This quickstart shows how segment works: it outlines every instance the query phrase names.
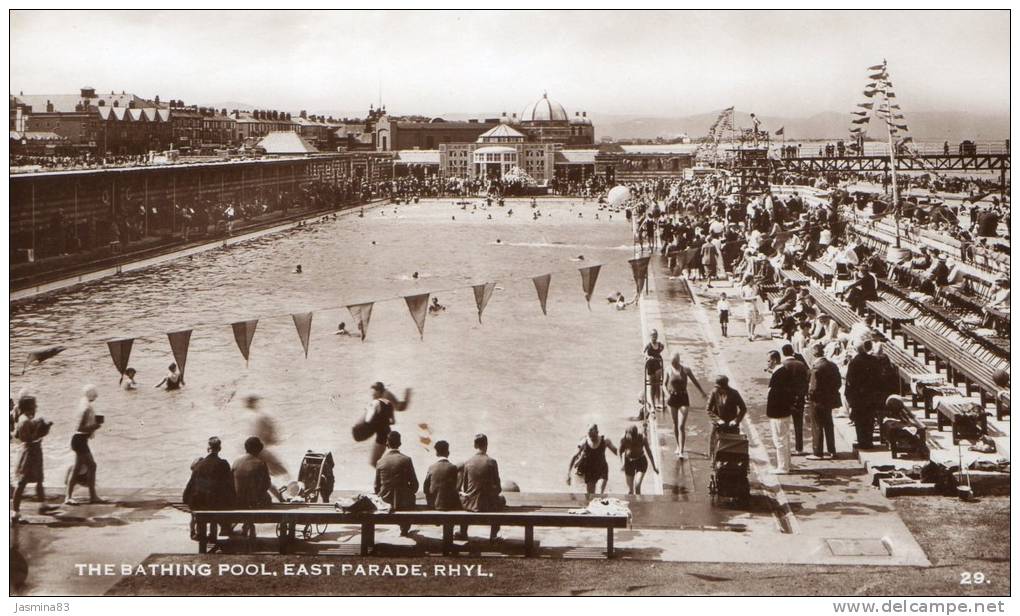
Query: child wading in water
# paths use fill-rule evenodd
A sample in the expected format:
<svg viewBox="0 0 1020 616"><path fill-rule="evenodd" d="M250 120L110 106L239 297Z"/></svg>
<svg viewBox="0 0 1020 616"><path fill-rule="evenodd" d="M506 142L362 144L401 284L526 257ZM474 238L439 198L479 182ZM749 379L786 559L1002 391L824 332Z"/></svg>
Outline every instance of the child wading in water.
<svg viewBox="0 0 1020 616"><path fill-rule="evenodd" d="M723 337L727 337L727 332L730 306L725 293L722 293L717 303L717 307L719 314L719 318L721 329L721 333Z"/></svg>

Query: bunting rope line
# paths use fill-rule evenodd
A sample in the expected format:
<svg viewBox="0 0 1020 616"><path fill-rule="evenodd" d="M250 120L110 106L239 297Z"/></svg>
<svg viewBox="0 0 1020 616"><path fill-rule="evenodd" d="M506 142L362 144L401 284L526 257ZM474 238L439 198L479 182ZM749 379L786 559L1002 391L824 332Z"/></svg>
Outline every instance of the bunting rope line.
<svg viewBox="0 0 1020 616"><path fill-rule="evenodd" d="M299 309L282 313L277 313L260 316L256 319L241 319L237 321L227 323L207 321L185 326L172 326L170 333L182 332L223 327L231 327L236 323L244 323L248 321L258 321L288 317L305 314L337 310L341 311L353 306L367 304L376 304L390 301L403 300L416 294L409 295L392 295L373 300L354 303L325 306L312 309ZM85 344L117 342L130 340L134 341L143 340L157 340L168 333L161 332L157 334L150 334L133 336L120 334L90 342ZM491 284L491 280L487 282L454 286L441 289L427 291L431 295L471 289L478 284ZM536 277L529 275L498 276L500 282L508 284L531 281ZM563 269L548 271L547 275L560 275L581 270L591 266L584 266L583 268Z"/></svg>
<svg viewBox="0 0 1020 616"><path fill-rule="evenodd" d="M428 298L439 293L449 293L472 288L478 304L478 287L494 288L496 283L490 280L483 283L452 286L419 294L389 296L357 304L342 304L295 312L276 313L229 323L200 322L186 327L177 327L159 334L131 336L114 336L97 341L106 344L119 374L124 374L134 341L154 341L165 335L169 340L172 353L179 367L183 381L191 336L195 330L231 327L235 341L247 365L252 341L258 322L265 319L280 319L291 316L298 333L306 359L308 355L308 339L313 313L348 309L401 299L405 301L422 339ZM575 268L554 270L538 276L513 275L500 278L505 285L531 280L538 292L542 313L546 314L546 298L549 282L553 274L559 275L574 271L581 273L583 294L590 310L590 300L602 263ZM652 255L628 259L635 280L638 297L642 293L647 277L647 263ZM761 240L784 240L775 246L778 255L789 236L823 226L819 225L804 225L761 235ZM364 341L367 334L368 313L363 322L358 323ZM747 238L720 243L720 249L735 244L745 243ZM479 308L478 319L481 324L481 312L490 298L485 297ZM37 352L29 353L29 361L43 361L33 357ZM63 351L66 347L58 346L53 354ZM700 247L689 247L685 252L693 249L700 250Z"/></svg>

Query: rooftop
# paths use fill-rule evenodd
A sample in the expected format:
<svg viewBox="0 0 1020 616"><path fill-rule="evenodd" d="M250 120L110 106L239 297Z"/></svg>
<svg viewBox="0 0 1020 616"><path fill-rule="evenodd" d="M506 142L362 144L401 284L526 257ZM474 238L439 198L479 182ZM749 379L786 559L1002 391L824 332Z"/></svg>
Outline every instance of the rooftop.
<svg viewBox="0 0 1020 616"><path fill-rule="evenodd" d="M274 131L269 133L260 140L257 147L264 149L267 154L303 154L318 153L317 149L302 138L298 133L291 131Z"/></svg>

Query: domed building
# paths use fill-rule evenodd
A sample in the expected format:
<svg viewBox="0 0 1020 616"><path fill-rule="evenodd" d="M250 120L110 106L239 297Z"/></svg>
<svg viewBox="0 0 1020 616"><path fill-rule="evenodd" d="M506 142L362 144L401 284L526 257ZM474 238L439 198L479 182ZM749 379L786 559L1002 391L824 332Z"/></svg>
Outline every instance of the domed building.
<svg viewBox="0 0 1020 616"><path fill-rule="evenodd" d="M380 151L395 150L394 171L396 175L437 173L441 176L492 180L501 178L515 168L519 168L540 184L550 182L558 175L589 177L594 173L595 139L594 128L586 112L575 112L572 117L563 106L544 93L539 99L524 108L520 115L503 113L501 117L482 121L448 122L440 118L411 120L390 118L384 115L376 120L374 135L375 146Z"/></svg>
<svg viewBox="0 0 1020 616"><path fill-rule="evenodd" d="M594 127L585 112L575 112L575 117L570 117L563 106L543 93L541 98L524 108L518 121L520 129L529 136L531 141L549 143L557 143L567 146L594 146Z"/></svg>
<svg viewBox="0 0 1020 616"><path fill-rule="evenodd" d="M542 98L528 106L524 110L521 114L520 120L522 124L531 124L553 122L568 122L569 118L563 106L557 102L548 98L547 93L543 93Z"/></svg>

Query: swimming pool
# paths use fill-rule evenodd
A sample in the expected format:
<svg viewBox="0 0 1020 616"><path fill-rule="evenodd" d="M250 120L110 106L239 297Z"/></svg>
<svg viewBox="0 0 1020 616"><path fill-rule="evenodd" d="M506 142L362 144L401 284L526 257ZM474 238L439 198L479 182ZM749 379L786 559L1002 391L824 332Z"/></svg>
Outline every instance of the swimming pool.
<svg viewBox="0 0 1020 616"><path fill-rule="evenodd" d="M333 451L338 488L371 490L374 472L367 462L370 443L354 443L349 430L368 403L370 383L379 379L396 392L414 388L412 408L397 415L396 429L404 435L403 451L412 457L421 480L435 456L418 441L426 423L432 440L449 440L455 463L471 454L472 435L485 431L504 479L514 480L524 491L565 491L566 465L588 424L595 422L616 442L636 411L641 389L641 325L636 305L620 312L603 299L617 289L632 297L630 226L619 213L612 220L593 203L564 200L540 201L541 218L534 220L527 200L508 200L506 207L474 210L441 198L414 205L386 206L262 238L11 306L11 396L25 385L36 391L41 414L57 423L44 443L48 484L59 484L72 457L68 448L76 403L83 384L92 382L100 389L97 410L108 418L92 443L99 466L99 487L184 488L192 460L203 454L208 436L221 436L226 460L239 457L253 419L240 400L249 391L263 396L262 407L276 419L282 441L275 450L294 475L305 450ZM171 393L153 389L172 360L165 332L194 326L184 389ZM137 335L130 363L138 372L138 391L122 391L104 340ZM433 290L447 310L427 320L422 341L401 296ZM333 334L339 321L353 322L344 305L375 300L367 341ZM230 322L260 317L247 368L233 338ZM20 375L27 350L62 343L68 350ZM289 313L315 310L307 361ZM603 263L589 312L584 300L577 267ZM488 281L498 284L479 325L471 285ZM553 272L546 317L542 315L530 276ZM622 476L611 462L610 490L623 488ZM304 274L291 273L299 262Z"/></svg>

